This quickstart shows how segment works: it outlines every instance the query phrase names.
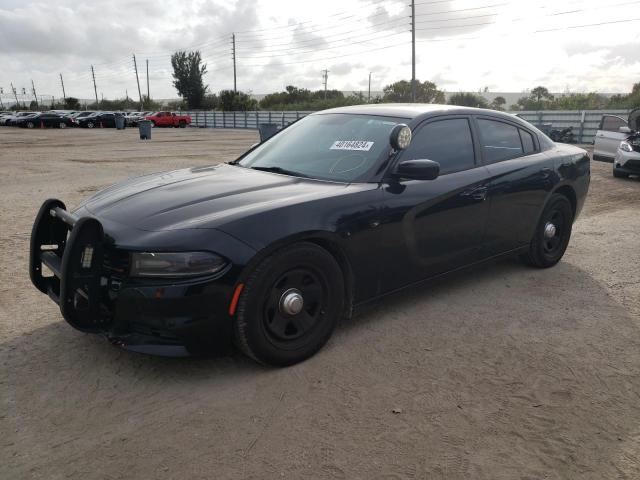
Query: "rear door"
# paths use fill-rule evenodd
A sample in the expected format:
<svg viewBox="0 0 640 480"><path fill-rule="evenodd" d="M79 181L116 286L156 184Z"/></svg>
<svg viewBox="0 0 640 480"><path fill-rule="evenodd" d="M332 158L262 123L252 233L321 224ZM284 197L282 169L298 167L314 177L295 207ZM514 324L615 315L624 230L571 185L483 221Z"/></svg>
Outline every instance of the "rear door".
<svg viewBox="0 0 640 480"><path fill-rule="evenodd" d="M476 156L477 146L471 128L469 116L443 116L428 120L416 128L409 148L400 154L398 161L414 159L430 159L440 163L440 176L434 180L413 180L392 182L384 187L384 213L380 238L383 273L381 280L381 291L387 292L419 280L434 276L470 263L478 259L481 249L488 212L488 204L485 200L488 172Z"/></svg>
<svg viewBox="0 0 640 480"><path fill-rule="evenodd" d="M518 124L510 122L503 118L476 116L475 121L481 143L482 160L490 174L488 189L489 217L485 236L483 256L488 257L512 250L529 242L543 203L552 185L554 162L547 154L540 151L537 135Z"/></svg>
<svg viewBox="0 0 640 480"><path fill-rule="evenodd" d="M628 132L621 132L620 127L628 127L627 121L619 116L611 115L603 115L594 142L594 160L602 160L612 162L616 154L620 142L628 137Z"/></svg>

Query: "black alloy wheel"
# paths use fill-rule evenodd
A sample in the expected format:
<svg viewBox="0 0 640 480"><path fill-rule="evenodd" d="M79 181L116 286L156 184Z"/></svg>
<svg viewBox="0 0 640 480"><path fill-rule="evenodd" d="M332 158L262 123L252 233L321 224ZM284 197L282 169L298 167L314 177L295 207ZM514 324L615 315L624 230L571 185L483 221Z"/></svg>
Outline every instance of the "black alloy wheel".
<svg viewBox="0 0 640 480"><path fill-rule="evenodd" d="M563 256L570 240L574 215L572 206L568 199L563 195L559 194L553 194L545 208L542 214L530 245L529 252L522 257L526 263L539 268L548 268L558 263Z"/></svg>
<svg viewBox="0 0 640 480"><path fill-rule="evenodd" d="M235 322L236 343L243 352L261 363L278 366L285 366L300 362L313 355L327 342L343 312L344 300L344 280L342 270L330 253L315 244L305 242L296 244L276 252L262 261L249 276L241 294Z"/></svg>

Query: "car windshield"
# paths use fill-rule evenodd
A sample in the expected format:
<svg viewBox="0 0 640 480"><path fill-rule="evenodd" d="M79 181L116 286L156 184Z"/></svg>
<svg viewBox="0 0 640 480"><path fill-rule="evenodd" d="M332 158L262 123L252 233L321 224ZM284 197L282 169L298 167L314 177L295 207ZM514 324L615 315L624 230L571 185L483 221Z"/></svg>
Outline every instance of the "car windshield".
<svg viewBox="0 0 640 480"><path fill-rule="evenodd" d="M236 163L244 167L310 178L343 182L350 182L362 180L378 162L379 157L389 148L389 135L394 126L408 119L369 115L345 114L336 113L311 115L301 120L259 146Z"/></svg>

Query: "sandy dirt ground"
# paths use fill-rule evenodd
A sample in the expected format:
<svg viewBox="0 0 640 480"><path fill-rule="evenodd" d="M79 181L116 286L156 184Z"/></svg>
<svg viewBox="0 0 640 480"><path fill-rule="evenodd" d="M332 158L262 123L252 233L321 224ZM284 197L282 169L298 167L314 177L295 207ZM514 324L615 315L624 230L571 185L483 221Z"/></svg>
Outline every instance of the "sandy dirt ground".
<svg viewBox="0 0 640 480"><path fill-rule="evenodd" d="M266 369L239 355L215 359L162 359L117 350L101 338L76 332L64 322L56 306L29 284L27 268L30 227L41 201L55 195L73 206L93 192L123 178L144 173L230 160L258 139L254 132L211 130L154 130L153 141L140 142L135 131L94 130L34 131L1 128L0 137L0 479L303 479L640 479L640 181L612 179L611 165L594 162L591 191L563 262L550 270L538 271L511 260L484 266L387 299L341 325L328 345L308 362L285 369Z"/></svg>

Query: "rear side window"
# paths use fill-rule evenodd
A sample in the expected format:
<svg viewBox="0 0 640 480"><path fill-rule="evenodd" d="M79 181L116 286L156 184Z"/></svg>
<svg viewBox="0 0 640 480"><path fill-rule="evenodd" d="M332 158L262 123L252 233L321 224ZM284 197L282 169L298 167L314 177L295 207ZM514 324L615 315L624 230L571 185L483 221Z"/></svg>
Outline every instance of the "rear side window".
<svg viewBox="0 0 640 480"><path fill-rule="evenodd" d="M428 159L440 163L440 174L446 174L475 167L475 158L470 126L466 118L435 121L426 125L418 130L404 156L405 159Z"/></svg>
<svg viewBox="0 0 640 480"><path fill-rule="evenodd" d="M627 126L627 122L623 119L619 117L613 116L604 116L602 120L602 124L601 129L607 131L614 132L618 132L620 127Z"/></svg>
<svg viewBox="0 0 640 480"><path fill-rule="evenodd" d="M523 155L523 148L518 128L509 124L497 121L482 119L478 119L478 124L480 132L483 156L486 163L493 163L518 157Z"/></svg>
<svg viewBox="0 0 640 480"><path fill-rule="evenodd" d="M520 133L524 154L528 155L535 152L535 146L532 135L528 132L524 130L520 129Z"/></svg>

